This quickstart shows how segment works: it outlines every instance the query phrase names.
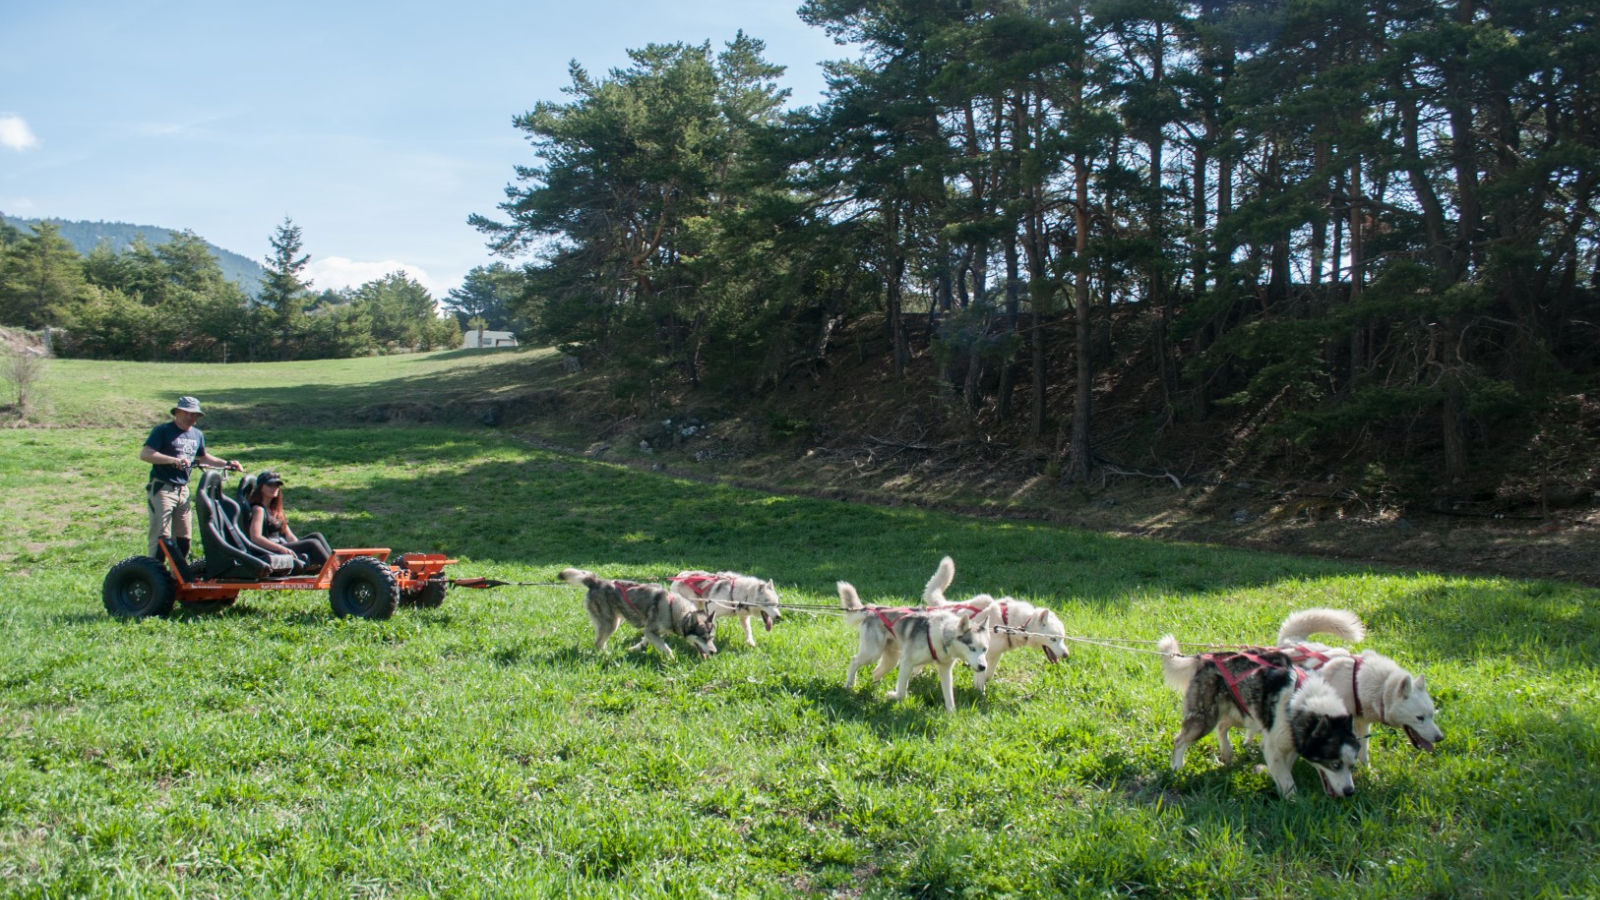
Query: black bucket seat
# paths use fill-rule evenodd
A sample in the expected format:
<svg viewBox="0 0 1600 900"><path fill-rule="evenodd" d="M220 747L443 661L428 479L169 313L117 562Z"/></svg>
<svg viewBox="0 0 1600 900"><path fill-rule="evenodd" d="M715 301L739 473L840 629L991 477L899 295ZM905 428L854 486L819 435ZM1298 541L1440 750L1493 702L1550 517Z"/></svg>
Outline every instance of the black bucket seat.
<svg viewBox="0 0 1600 900"><path fill-rule="evenodd" d="M297 563L293 555L275 554L253 546L238 525L239 504L222 493L223 472L216 470L206 470L200 477L199 490L192 492L199 522L201 542L205 555L205 577L209 579L257 580L291 573Z"/></svg>

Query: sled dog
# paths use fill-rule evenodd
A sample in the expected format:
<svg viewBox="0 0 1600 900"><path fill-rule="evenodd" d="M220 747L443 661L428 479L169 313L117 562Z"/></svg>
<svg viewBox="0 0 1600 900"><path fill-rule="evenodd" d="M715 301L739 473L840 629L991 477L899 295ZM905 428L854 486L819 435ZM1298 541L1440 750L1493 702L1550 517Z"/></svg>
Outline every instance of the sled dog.
<svg viewBox="0 0 1600 900"><path fill-rule="evenodd" d="M1172 769L1181 770L1187 748L1213 730L1219 739L1219 757L1225 764L1233 758L1227 731L1238 724L1261 734L1266 769L1284 797L1296 791L1291 767L1297 757L1306 759L1316 770L1329 797L1350 796L1355 792L1351 770L1360 750L1349 713L1335 691L1315 672L1303 673L1303 683L1285 652L1270 650L1182 655L1176 638L1166 634L1159 643L1164 680L1183 696L1181 728L1174 742Z"/></svg>
<svg viewBox="0 0 1600 900"><path fill-rule="evenodd" d="M773 582L731 572L712 573L698 570L686 570L671 579L671 589L674 594L689 600L706 613L720 617L737 614L743 629L747 645L754 647L755 643L750 619L754 615L758 615L767 631L771 631L775 620L781 617L778 595Z"/></svg>
<svg viewBox="0 0 1600 900"><path fill-rule="evenodd" d="M988 594L980 594L961 603L948 601L944 593L954 579L955 569L952 557L945 556L923 590L924 606L950 609L967 618L987 613L987 622L993 631L986 657L986 669L975 674L974 685L980 692L985 690L987 680L994 676L999 658L1010 650L1035 646L1041 650L1049 663L1054 664L1069 655L1063 623L1052 610L1008 597L996 599Z"/></svg>
<svg viewBox="0 0 1600 900"><path fill-rule="evenodd" d="M845 687L853 690L858 669L876 660L877 664L872 674L874 682L880 681L892 667L898 666L897 687L885 696L892 701L905 698L912 674L928 665L936 665L947 712L955 711L952 668L959 661L980 674L986 670L985 656L990 642L989 630L980 622L970 621L954 612L942 610L864 606L851 583L840 581L837 585L847 622L859 630L859 649L849 665Z"/></svg>
<svg viewBox="0 0 1600 900"><path fill-rule="evenodd" d="M591 572L568 567L560 573L560 578L569 583L586 587L585 607L596 633L595 648L603 652L609 639L622 620L640 629L644 638L629 650L640 650L647 642L671 660L675 654L662 638L666 634L678 634L705 657L716 654L713 616L698 611L690 601L674 595L661 586L603 579Z"/></svg>
<svg viewBox="0 0 1600 900"><path fill-rule="evenodd" d="M1369 649L1356 653L1310 641L1312 634L1329 634L1354 644L1365 636L1364 626L1355 614L1345 610L1314 608L1289 614L1280 629L1277 642L1301 667L1318 670L1353 714L1355 732L1361 743L1360 764L1369 764L1368 739L1371 726L1376 722L1402 729L1416 748L1429 751L1445 736L1434 720L1435 710L1423 676L1414 676L1387 657Z"/></svg>

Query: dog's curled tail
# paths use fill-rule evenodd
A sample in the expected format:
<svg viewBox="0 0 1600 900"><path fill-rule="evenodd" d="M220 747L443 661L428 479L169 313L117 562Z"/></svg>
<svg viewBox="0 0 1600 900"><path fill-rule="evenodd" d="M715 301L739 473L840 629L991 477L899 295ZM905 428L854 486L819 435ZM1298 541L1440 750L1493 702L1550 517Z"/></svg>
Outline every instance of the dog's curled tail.
<svg viewBox="0 0 1600 900"><path fill-rule="evenodd" d="M1327 608L1313 608L1292 613L1285 619L1278 636L1279 646L1287 646L1307 640L1312 634L1327 634L1352 643L1361 641L1365 634L1364 625L1356 614L1347 610Z"/></svg>
<svg viewBox="0 0 1600 900"><path fill-rule="evenodd" d="M836 586L842 603L842 608L848 611L857 611L862 609L863 605L855 588L849 582L839 581Z"/></svg>
<svg viewBox="0 0 1600 900"><path fill-rule="evenodd" d="M600 580L594 573L574 568L567 568L560 572L559 577L570 584L592 588L599 584Z"/></svg>
<svg viewBox="0 0 1600 900"><path fill-rule="evenodd" d="M946 604L946 599L944 591L953 581L955 570L953 559L949 556L945 556L939 564L934 574L926 584L923 594L923 604L929 606Z"/></svg>
<svg viewBox="0 0 1600 900"><path fill-rule="evenodd" d="M1193 676L1198 669L1201 661L1196 657L1182 655L1179 644L1174 635L1167 634L1158 642L1158 651L1163 654L1161 665L1164 679L1168 686L1179 693L1185 693Z"/></svg>

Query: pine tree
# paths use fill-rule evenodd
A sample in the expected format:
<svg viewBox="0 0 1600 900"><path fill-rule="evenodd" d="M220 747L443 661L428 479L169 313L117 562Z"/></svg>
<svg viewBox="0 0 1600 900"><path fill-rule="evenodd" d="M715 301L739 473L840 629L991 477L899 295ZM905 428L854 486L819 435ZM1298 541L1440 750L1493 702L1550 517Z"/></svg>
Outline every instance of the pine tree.
<svg viewBox="0 0 1600 900"><path fill-rule="evenodd" d="M304 309L313 282L301 276L310 260L310 254L302 254L302 230L287 216L269 241L273 251L265 261L267 271L261 280L262 288L258 298L276 347L278 359L291 359L297 349L303 326ZM250 352L255 353L254 340Z"/></svg>

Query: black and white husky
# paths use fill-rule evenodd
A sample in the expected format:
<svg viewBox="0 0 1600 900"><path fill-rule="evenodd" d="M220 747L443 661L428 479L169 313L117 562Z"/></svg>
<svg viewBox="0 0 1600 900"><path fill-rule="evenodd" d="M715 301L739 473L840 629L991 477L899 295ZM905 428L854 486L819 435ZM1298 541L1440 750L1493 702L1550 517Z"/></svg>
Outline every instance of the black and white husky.
<svg viewBox="0 0 1600 900"><path fill-rule="evenodd" d="M1334 690L1315 672L1301 673L1293 668L1289 656L1280 651L1266 650L1184 656L1172 634L1159 641L1164 679L1169 686L1183 694L1182 723L1174 744L1172 768L1181 770L1187 748L1213 730L1219 739L1219 758L1230 763L1233 753L1227 730L1240 725L1260 734L1266 768L1282 795L1288 796L1296 790L1291 766L1297 757L1306 759L1317 771L1330 798L1354 794L1352 768L1361 749L1352 727L1352 717Z"/></svg>
<svg viewBox="0 0 1600 900"><path fill-rule="evenodd" d="M907 695L910 679L915 672L928 665L936 665L947 712L955 711L952 668L959 661L981 675L986 669L985 655L990 644L990 632L981 618L970 620L954 612L933 608L902 608L863 606L855 587L841 580L837 585L847 622L859 630L859 648L849 665L845 687L853 690L858 669L876 660L877 664L872 674L874 682L881 681L890 669L898 666L897 687L885 696L892 701L902 699Z"/></svg>
<svg viewBox="0 0 1600 900"><path fill-rule="evenodd" d="M568 567L559 574L563 581L588 588L584 606L596 631L595 648L603 652L611 635L623 620L641 630L644 639L629 649L640 650L647 642L671 660L675 654L663 639L663 635L676 633L707 658L717 652L714 642L714 617L701 612L689 601L657 585L603 579L591 572Z"/></svg>
<svg viewBox="0 0 1600 900"><path fill-rule="evenodd" d="M944 593L954 579L955 566L951 557L945 556L924 588L923 601L925 606L954 610L966 618L984 614L993 631L986 657L987 668L974 674L974 685L980 692L985 690L987 680L995 673L999 658L1009 650L1034 646L1042 651L1049 663L1054 664L1069 655L1064 626L1059 617L1051 610L1008 597L995 598L988 594L980 594L960 603L949 601Z"/></svg>
<svg viewBox="0 0 1600 900"><path fill-rule="evenodd" d="M782 617L774 582L732 572L713 573L697 570L686 570L671 579L671 592L691 601L698 608L716 617L738 616L748 645L755 647L751 622L752 615L758 615L767 631L771 631L775 620Z"/></svg>
<svg viewBox="0 0 1600 900"><path fill-rule="evenodd" d="M1369 763L1368 738L1371 726L1377 722L1402 729L1416 748L1431 751L1445 736L1435 722L1435 710L1423 676L1415 676L1385 656L1369 649L1356 653L1310 641L1312 634L1329 634L1354 644L1365 636L1364 626L1355 614L1345 610L1316 608L1290 613L1280 629L1277 643L1303 668L1316 669L1335 690L1353 714L1355 732L1362 745L1359 760L1364 765Z"/></svg>

